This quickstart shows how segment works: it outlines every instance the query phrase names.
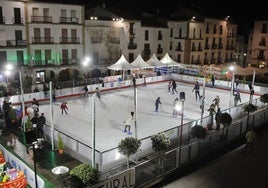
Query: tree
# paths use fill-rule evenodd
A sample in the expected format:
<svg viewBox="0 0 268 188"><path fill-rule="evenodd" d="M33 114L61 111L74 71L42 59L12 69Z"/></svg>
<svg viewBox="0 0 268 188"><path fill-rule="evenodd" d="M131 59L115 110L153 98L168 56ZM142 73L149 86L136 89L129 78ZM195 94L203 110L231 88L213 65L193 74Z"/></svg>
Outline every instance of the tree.
<svg viewBox="0 0 268 188"><path fill-rule="evenodd" d="M192 137L194 138L203 139L206 137L206 130L203 126L199 125L196 125L191 128L191 132L190 132Z"/></svg>
<svg viewBox="0 0 268 188"><path fill-rule="evenodd" d="M131 155L135 154L138 150L141 144L141 141L133 137L126 137L125 139L121 140L121 141L118 146L118 151L127 157L127 168L129 168L129 159Z"/></svg>
<svg viewBox="0 0 268 188"><path fill-rule="evenodd" d="M93 185L98 182L99 178L98 173L98 171L90 165L88 164L82 163L84 164L80 164L72 169L69 174L71 175L73 181L74 180L75 182L77 187L81 187L82 186L77 186L82 184L88 186L89 186Z"/></svg>

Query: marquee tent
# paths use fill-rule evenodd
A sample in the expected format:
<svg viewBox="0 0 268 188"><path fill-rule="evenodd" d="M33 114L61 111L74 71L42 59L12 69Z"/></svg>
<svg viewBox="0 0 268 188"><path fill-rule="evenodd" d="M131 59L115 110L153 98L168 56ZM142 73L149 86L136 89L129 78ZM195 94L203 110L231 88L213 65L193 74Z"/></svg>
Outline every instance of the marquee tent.
<svg viewBox="0 0 268 188"><path fill-rule="evenodd" d="M160 62L164 64L166 66L179 66L180 64L175 61L170 57L168 53L166 53L164 57L160 59Z"/></svg>
<svg viewBox="0 0 268 188"><path fill-rule="evenodd" d="M108 69L116 71L122 71L123 77L123 81L125 77L125 71L129 70L134 69L133 65L130 64L126 59L123 54L122 54L119 60L115 63L107 67Z"/></svg>
<svg viewBox="0 0 268 188"><path fill-rule="evenodd" d="M139 54L136 59L132 62L130 64L134 67L140 69L142 69L155 68L144 61L140 54Z"/></svg>
<svg viewBox="0 0 268 188"><path fill-rule="evenodd" d="M146 63L156 68L156 67L160 67L167 66L165 65L157 58L155 54L153 54L150 59L146 61Z"/></svg>
<svg viewBox="0 0 268 188"><path fill-rule="evenodd" d="M119 60L115 63L107 67L108 69L115 70L130 70L134 68L133 65L130 64L126 59L123 54L122 54Z"/></svg>

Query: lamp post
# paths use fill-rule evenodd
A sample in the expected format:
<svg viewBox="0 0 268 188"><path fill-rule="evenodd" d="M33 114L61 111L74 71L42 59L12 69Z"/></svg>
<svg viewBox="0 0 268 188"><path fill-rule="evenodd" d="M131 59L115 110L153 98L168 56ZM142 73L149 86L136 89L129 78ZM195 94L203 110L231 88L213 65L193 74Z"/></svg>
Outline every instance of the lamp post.
<svg viewBox="0 0 268 188"><path fill-rule="evenodd" d="M134 122L135 126L135 138L137 139L138 138L137 127L137 88L138 87L134 86L134 108L135 114L134 118L135 118Z"/></svg>
<svg viewBox="0 0 268 188"><path fill-rule="evenodd" d="M22 70L18 69L19 73L19 79L21 92L21 96L22 112L22 118L21 125L23 128L24 132L26 131L25 128L25 109L24 94L22 80L22 76L21 71ZM7 64L6 67L6 74L10 74L10 72L13 68L14 67L10 64Z"/></svg>
<svg viewBox="0 0 268 188"><path fill-rule="evenodd" d="M206 79L204 76L203 87L203 96L201 100L203 100L201 102L201 106L202 110L201 108L201 115L200 124L202 127L203 121L204 108L205 98L205 89L206 83Z"/></svg>
<svg viewBox="0 0 268 188"><path fill-rule="evenodd" d="M234 67L232 66L228 69L230 70L232 74L231 85L230 91L229 104L229 113L231 109L231 103L233 91L234 83L234 78L235 76L234 71Z"/></svg>
<svg viewBox="0 0 268 188"><path fill-rule="evenodd" d="M184 109L185 93L186 92L180 92L180 100L182 104L181 109L181 122L180 131L180 135L179 150L179 166L181 162L181 155L182 139L183 123Z"/></svg>
<svg viewBox="0 0 268 188"><path fill-rule="evenodd" d="M94 93L92 97L92 166L95 170L95 128L96 124L95 126L96 122L95 120L96 112L96 106L95 101L96 97L96 93Z"/></svg>

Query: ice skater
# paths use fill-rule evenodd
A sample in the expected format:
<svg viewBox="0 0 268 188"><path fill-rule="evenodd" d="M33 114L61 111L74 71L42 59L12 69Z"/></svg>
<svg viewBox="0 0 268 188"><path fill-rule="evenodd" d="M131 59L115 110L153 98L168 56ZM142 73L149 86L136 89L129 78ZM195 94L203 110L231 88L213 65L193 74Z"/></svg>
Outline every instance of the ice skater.
<svg viewBox="0 0 268 188"><path fill-rule="evenodd" d="M66 115L67 114L69 113L67 113L68 107L67 106L67 102L62 102L61 106L60 107L62 112L62 116L64 111Z"/></svg>
<svg viewBox="0 0 268 188"><path fill-rule="evenodd" d="M159 105L161 105L162 104L160 100L160 97L158 97L155 102L155 112L158 112Z"/></svg>
<svg viewBox="0 0 268 188"><path fill-rule="evenodd" d="M175 80L172 80L172 95L173 95L175 91L178 95L178 92L176 88L177 88L177 84L176 84Z"/></svg>
<svg viewBox="0 0 268 188"><path fill-rule="evenodd" d="M198 96L200 100L201 96L200 98L200 94L199 90L200 92L200 87L198 82L197 80L192 91L192 93L195 89L195 94L196 102L198 100L197 96Z"/></svg>
<svg viewBox="0 0 268 188"><path fill-rule="evenodd" d="M87 86L86 83L82 89L83 92L84 90L84 97L88 97L88 91L89 91Z"/></svg>
<svg viewBox="0 0 268 188"><path fill-rule="evenodd" d="M131 126L132 124L133 126L134 120L134 112L131 112L130 115L124 123L125 123L124 133L125 132L127 132L127 127L128 129L128 134L133 134L130 132Z"/></svg>
<svg viewBox="0 0 268 188"><path fill-rule="evenodd" d="M172 87L172 82L170 80L168 83L168 92L170 92Z"/></svg>
<svg viewBox="0 0 268 188"><path fill-rule="evenodd" d="M213 99L212 103L213 101L214 103L215 109L217 107L218 110L219 108L220 99L218 95Z"/></svg>

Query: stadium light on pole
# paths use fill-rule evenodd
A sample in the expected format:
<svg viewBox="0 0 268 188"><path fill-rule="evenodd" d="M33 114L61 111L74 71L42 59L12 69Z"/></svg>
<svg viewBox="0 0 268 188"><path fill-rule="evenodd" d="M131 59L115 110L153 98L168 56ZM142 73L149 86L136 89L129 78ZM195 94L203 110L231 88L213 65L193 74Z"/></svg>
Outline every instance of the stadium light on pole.
<svg viewBox="0 0 268 188"><path fill-rule="evenodd" d="M181 108L181 121L180 130L180 134L179 149L179 164L180 166L181 159L181 155L182 139L183 124L184 110L184 106L185 96L185 92L180 92L180 100L182 105Z"/></svg>

